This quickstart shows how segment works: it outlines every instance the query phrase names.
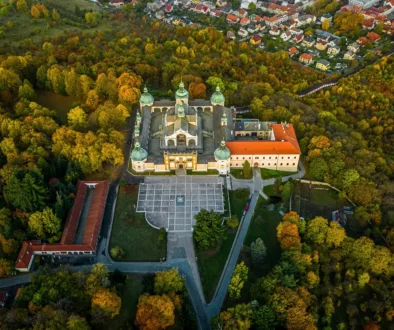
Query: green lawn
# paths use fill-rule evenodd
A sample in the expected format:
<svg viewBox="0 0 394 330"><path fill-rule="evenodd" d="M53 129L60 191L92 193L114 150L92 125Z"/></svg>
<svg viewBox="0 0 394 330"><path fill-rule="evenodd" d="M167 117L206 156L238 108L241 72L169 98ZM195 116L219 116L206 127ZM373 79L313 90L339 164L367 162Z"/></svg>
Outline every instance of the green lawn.
<svg viewBox="0 0 394 330"><path fill-rule="evenodd" d="M138 213L134 211L137 203L138 193L138 185L125 185L120 187L118 196L110 242L110 249L115 246L119 246L124 250L125 254L121 260L126 261L157 261L166 256L166 238L161 247L158 246L159 230L153 228L146 222L144 213Z"/></svg>
<svg viewBox="0 0 394 330"><path fill-rule="evenodd" d="M267 179L281 177L297 173L298 172L292 172L280 171L263 168L261 168L261 175L262 179Z"/></svg>
<svg viewBox="0 0 394 330"><path fill-rule="evenodd" d="M115 317L112 324L112 329L121 329L128 328L127 325L134 324L137 308L138 300L143 291L143 276L139 275L128 275L128 279L126 281L126 288L122 296L122 303L121 307L120 314Z"/></svg>
<svg viewBox="0 0 394 330"><path fill-rule="evenodd" d="M255 209L254 215L250 224L247 235L245 238L244 245L250 247L251 243L255 241L258 238L262 238L267 248L267 254L266 261L267 267L264 267L266 271L271 269L275 265L279 259L281 254L281 250L276 234L276 228L280 222L282 217L277 211L270 211L263 207L268 203L260 196L259 197L258 202Z"/></svg>
<svg viewBox="0 0 394 330"><path fill-rule="evenodd" d="M200 172L189 170L187 170L187 175L219 175L219 172L216 170L211 170L213 169L209 170L208 170L204 172Z"/></svg>
<svg viewBox="0 0 394 330"><path fill-rule="evenodd" d="M327 206L331 206L335 207L338 206L338 192L332 189L327 187L327 189L326 189L322 186L324 188L320 189L316 189L316 188L311 191L311 198L312 202L317 203L321 205Z"/></svg>
<svg viewBox="0 0 394 330"><path fill-rule="evenodd" d="M197 261L200 275L205 296L207 302L211 301L215 292L219 280L226 262L234 240L236 232L229 231L227 239L220 243L219 248L202 251L196 249ZM231 213L241 219L244 209L250 193L248 189L241 189L234 191L230 191Z"/></svg>
<svg viewBox="0 0 394 330"><path fill-rule="evenodd" d="M263 192L268 196L273 196L275 195L274 188L273 190L274 185L267 185L269 186L264 186L263 188Z"/></svg>
<svg viewBox="0 0 394 330"><path fill-rule="evenodd" d="M253 175L253 172L252 169L249 175L245 177L243 173L243 169L231 169L230 172L230 174L234 176L237 179L252 179Z"/></svg>

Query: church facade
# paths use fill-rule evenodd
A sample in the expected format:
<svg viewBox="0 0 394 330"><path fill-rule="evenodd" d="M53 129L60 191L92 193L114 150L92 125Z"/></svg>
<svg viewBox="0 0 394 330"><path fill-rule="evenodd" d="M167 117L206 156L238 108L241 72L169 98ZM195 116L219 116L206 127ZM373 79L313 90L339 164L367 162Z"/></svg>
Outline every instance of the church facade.
<svg viewBox="0 0 394 330"><path fill-rule="evenodd" d="M246 160L251 166L293 172L297 171L299 159L301 153L293 126L287 123L263 122L253 119L241 119L236 117L236 113L233 109L225 107L225 98L218 86L209 100L189 100L189 95L182 81L175 95L175 101L163 100L156 102L145 86L140 99L140 106L137 116L134 129L134 147L130 155L130 167L131 171L142 174L148 172L167 172L180 169L202 172L210 170L216 170L221 174L228 174L231 168L241 168Z"/></svg>

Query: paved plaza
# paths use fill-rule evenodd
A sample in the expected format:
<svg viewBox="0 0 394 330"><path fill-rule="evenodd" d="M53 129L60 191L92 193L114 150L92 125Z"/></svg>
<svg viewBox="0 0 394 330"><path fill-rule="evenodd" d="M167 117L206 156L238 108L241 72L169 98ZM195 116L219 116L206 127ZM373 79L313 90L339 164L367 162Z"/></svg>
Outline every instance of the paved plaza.
<svg viewBox="0 0 394 330"><path fill-rule="evenodd" d="M224 206L222 184L222 178L215 176L154 176L146 177L144 183L140 185L137 206L137 212L146 212L146 219L154 227L164 227L170 232L190 232L195 223L194 215L198 213L202 209L213 210L220 213L224 212Z"/></svg>

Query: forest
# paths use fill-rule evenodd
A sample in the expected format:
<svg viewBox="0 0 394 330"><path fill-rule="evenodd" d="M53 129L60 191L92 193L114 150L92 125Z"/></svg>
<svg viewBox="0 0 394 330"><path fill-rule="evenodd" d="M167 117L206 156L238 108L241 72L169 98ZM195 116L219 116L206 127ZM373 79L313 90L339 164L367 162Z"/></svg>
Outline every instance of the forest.
<svg viewBox="0 0 394 330"><path fill-rule="evenodd" d="M182 76L192 98L206 98L218 84L224 92L227 105L250 105L254 116L262 120L287 121L294 125L303 154L308 178L328 182L341 190L341 198L349 197L355 204L356 225L349 233L322 218L302 220L294 213L286 215L278 228L278 236L282 249L282 256L274 270L253 284L252 291L253 301L249 304L235 304L220 315L215 324L227 329L270 329L274 327L285 327L289 329L357 329L390 329L394 312L392 292L394 228L393 141L394 59L385 57L352 76L343 79L329 90L323 90L301 99L296 93L324 80L325 74L293 63L286 52L269 53L227 39L224 34L212 28L199 30L188 27L173 28L137 15L130 5L115 13L99 15L78 12L80 26L71 26L63 33L42 38L37 41L19 40L17 45L3 44L0 48L0 277L14 274L13 266L23 240L39 238L44 242L58 242L68 210L72 205L77 180L115 171L124 161L123 149L127 122L137 103L143 86L147 86L155 98L172 97ZM0 1L1 20L12 20L13 15L27 15L32 25L42 21L51 28L68 18L48 0L41 5L31 1ZM66 123L61 121L56 110L41 105L39 94L44 91L73 98L74 102L68 111ZM52 299L41 303L28 289L20 299L23 308L41 306L35 317L58 307L46 307ZM77 315L90 315L88 299L82 295L80 299L85 310ZM102 22L111 28L90 31L89 27ZM143 304L149 304L150 299L143 299ZM72 314L60 316L68 320Z"/></svg>

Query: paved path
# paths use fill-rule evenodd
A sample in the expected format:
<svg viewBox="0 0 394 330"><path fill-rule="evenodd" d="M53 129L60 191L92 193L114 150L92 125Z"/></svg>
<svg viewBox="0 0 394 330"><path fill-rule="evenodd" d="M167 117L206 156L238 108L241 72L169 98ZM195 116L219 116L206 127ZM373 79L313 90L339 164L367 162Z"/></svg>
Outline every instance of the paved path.
<svg viewBox="0 0 394 330"><path fill-rule="evenodd" d="M227 291L231 278L233 272L235 268L238 258L240 252L250 224L253 214L255 208L258 200L259 193L255 191L252 197L251 203L248 211L241 221L239 228L230 253L229 258L225 267L221 278L213 299L210 304L207 305L207 313L209 319L219 314L221 308L227 293Z"/></svg>

